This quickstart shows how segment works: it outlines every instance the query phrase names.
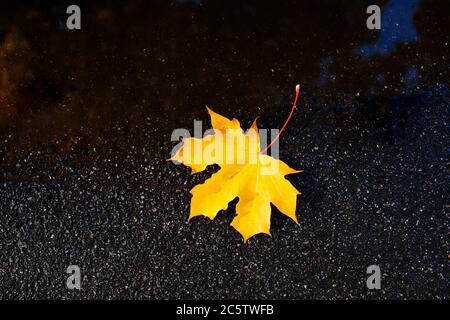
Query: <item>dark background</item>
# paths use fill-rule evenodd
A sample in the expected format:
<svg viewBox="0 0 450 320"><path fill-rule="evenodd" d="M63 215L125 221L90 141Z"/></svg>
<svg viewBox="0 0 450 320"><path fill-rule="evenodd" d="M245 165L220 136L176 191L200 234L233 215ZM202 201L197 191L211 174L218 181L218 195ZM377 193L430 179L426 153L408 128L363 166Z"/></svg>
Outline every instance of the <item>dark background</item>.
<svg viewBox="0 0 450 320"><path fill-rule="evenodd" d="M0 2L0 298L118 298L289 299L298 298L376 299L448 298L447 136L449 63L448 58L449 1L235 1L28 1ZM303 193L298 199L298 226L272 208L272 238L259 234L244 245L241 237L230 225L235 203L213 221L199 217L187 223L191 187L203 182L217 167L191 177L189 169L166 161L174 144L170 139L171 131L180 127L192 130L195 118L209 124L205 104L227 117L237 117L246 128L256 116L261 128L280 128L287 117L294 95L294 86L300 82L302 86L299 108L280 140L280 157L291 166L305 171L288 179ZM67 4L79 3L82 14L82 30L70 31L65 28ZM73 263L80 266L83 278L81 291L66 290L66 268ZM382 9L382 30L366 29L366 7L377 3ZM382 270L382 290L368 291L366 268L376 263Z"/></svg>

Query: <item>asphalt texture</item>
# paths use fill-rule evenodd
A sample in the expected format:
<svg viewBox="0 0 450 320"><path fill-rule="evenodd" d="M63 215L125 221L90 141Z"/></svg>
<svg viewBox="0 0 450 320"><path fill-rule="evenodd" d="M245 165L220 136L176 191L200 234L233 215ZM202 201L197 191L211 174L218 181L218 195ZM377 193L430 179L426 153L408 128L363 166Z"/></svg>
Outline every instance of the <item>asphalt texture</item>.
<svg viewBox="0 0 450 320"><path fill-rule="evenodd" d="M423 42L406 44L413 53L404 56L401 42L388 56L363 59L355 58L354 48L369 41L363 37L365 15L341 27L348 32L358 23L363 25L351 46L342 29L342 44L330 43L331 67L323 66L329 55L314 56L324 44L320 39L328 30L314 32L304 46L290 39L284 41L263 26L252 12L269 12L270 5L208 5L198 8L195 3L153 6L152 17L166 17L149 23L142 12L143 2L125 7L100 4L87 7L97 14L87 25L97 27L95 37L87 31L75 36L80 45L66 46L67 34L51 29L59 10L36 6L33 18L22 18L29 8L20 6L9 9L22 15L3 15L1 23L12 27L4 35L0 65L8 66L11 91L4 82L0 95L2 103L0 153L0 299L448 299L448 170L447 166L448 112L448 64L442 35L424 32L428 14L446 11L425 1L419 5L414 22ZM176 143L171 141L172 130L181 127L193 130L193 120L203 120L204 127L210 124L204 104L225 116L238 118L245 128L257 117L261 128L279 128L288 115L297 81L303 83L298 109L280 140L280 158L292 167L304 172L287 177L302 193L297 202L297 225L272 207L271 236L257 235L244 244L239 233L231 227L236 200L213 221L200 217L188 221L191 188L219 169L215 166L192 176L189 169L166 160ZM262 19L282 30L305 18L304 24L327 12L311 4L291 18L289 5L270 14L286 19ZM79 265L82 277L81 290L66 289L67 266ZM381 290L368 290L366 267L377 264L381 270ZM264 38L266 52L255 52L247 42L260 36ZM339 10L364 13L364 5L343 8L331 1ZM117 27L121 17L133 22L126 31ZM176 34L190 24L191 14L196 16L196 24L184 34ZM403 82L404 76L411 64L417 72ZM195 63L198 51L205 49L206 59ZM231 20L216 21L212 18L221 12ZM160 25L157 33L151 33L147 23ZM142 45L143 38L159 47ZM176 28L168 23L178 16ZM31 69L32 80L21 65ZM208 46L217 37L216 48ZM36 35L33 23L40 26Z"/></svg>

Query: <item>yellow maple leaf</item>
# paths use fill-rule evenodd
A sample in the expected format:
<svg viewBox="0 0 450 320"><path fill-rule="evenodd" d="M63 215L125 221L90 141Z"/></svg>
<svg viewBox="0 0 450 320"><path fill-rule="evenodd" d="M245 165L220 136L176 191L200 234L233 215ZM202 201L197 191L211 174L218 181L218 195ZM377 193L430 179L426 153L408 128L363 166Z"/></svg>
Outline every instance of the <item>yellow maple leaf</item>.
<svg viewBox="0 0 450 320"><path fill-rule="evenodd" d="M248 131L244 133L240 126L239 121L235 119L230 120L214 112L208 108L214 133L203 138L183 138L181 147L171 159L184 164L192 169L192 173L203 171L208 165L217 164L222 168L203 183L195 186L191 191L192 196L189 220L193 217L202 215L214 219L218 211L227 209L229 202L238 197L239 201L236 206L237 214L231 224L243 237L245 242L251 237L260 233L271 235L270 230L271 207L270 203L274 204L281 212L297 223L296 213L296 198L300 193L289 181L285 179L285 175L300 172L291 168L281 160L260 153L260 143L256 120Z"/></svg>

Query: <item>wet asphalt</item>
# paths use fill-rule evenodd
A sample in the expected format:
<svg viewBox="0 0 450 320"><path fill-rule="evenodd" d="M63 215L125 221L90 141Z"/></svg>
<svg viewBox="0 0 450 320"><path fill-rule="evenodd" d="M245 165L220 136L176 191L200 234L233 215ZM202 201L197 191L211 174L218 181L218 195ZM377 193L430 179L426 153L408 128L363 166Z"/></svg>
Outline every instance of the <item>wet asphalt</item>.
<svg viewBox="0 0 450 320"><path fill-rule="evenodd" d="M10 82L0 88L2 108L0 123L0 299L448 299L448 170L447 166L448 110L448 65L441 28L439 14L447 11L421 1L414 21L421 42L397 43L391 54L358 59L353 49L374 39L366 37L364 5L352 5L342 8L340 2L330 2L331 9L324 11L313 4L303 4L295 15L291 6L260 4L170 4L147 5L138 1L127 5L91 4L86 15L87 29L69 38L63 29L53 30L62 7L36 6L33 15L22 5L5 10L0 20L6 31L0 34L0 67L8 72ZM210 167L204 172L191 176L188 168L166 161L176 143L171 141L172 130L181 127L192 130L194 120L202 120L205 128L209 125L205 104L227 117L237 117L245 128L257 117L261 128L280 128L289 113L296 82L302 83L299 107L280 140L280 158L290 166L304 171L288 178L302 194L297 201L297 225L272 207L271 236L257 235L244 244L239 233L231 227L236 200L213 221L200 217L188 221L191 188L207 179L219 167ZM77 264L81 271L81 290L67 290L67 267ZM379 265L381 272L381 290L369 290L366 285L368 266ZM328 32L323 25L309 31L308 25L324 15L334 27ZM342 11L357 18L343 21L340 17L327 14ZM436 23L431 31L427 29L429 12ZM128 29L119 28L119 22L127 23Z"/></svg>

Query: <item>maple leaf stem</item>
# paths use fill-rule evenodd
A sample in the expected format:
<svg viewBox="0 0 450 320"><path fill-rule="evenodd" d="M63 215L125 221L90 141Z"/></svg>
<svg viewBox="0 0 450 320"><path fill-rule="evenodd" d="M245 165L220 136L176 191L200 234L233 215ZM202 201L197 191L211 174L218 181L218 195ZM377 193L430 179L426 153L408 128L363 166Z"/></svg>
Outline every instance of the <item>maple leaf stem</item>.
<svg viewBox="0 0 450 320"><path fill-rule="evenodd" d="M300 88L300 84L297 84L296 87L296 94L294 102L289 115L287 119L277 135L276 136L266 148L259 153L262 154L268 150L279 138L281 134L285 129L291 118L295 109L296 109L296 106L299 94Z"/></svg>

